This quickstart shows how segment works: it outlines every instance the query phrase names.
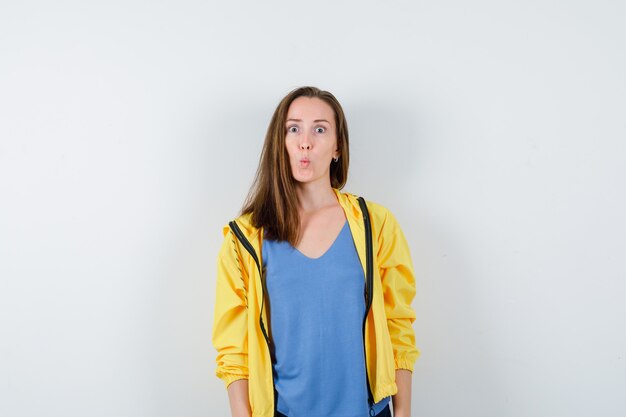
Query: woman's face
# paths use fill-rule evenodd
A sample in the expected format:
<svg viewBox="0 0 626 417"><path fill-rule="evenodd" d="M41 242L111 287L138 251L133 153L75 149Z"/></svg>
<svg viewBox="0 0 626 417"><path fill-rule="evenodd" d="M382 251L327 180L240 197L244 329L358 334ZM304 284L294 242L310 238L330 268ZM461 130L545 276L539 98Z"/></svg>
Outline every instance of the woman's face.
<svg viewBox="0 0 626 417"><path fill-rule="evenodd" d="M285 144L289 157L293 177L298 183L330 182L330 165L333 158L340 155L337 149L337 141L334 111L329 104L319 98L299 97L291 103L287 114Z"/></svg>

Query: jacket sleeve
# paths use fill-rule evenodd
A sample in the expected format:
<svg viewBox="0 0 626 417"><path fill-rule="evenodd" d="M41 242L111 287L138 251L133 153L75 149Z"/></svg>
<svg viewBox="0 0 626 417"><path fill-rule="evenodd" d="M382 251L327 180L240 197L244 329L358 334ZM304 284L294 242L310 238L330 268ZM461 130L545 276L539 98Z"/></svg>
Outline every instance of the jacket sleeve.
<svg viewBox="0 0 626 417"><path fill-rule="evenodd" d="M235 237L230 228L224 227L224 240L218 253L216 287L212 336L212 342L217 352L216 362L217 366L215 373L224 383L227 388L230 383L240 379L248 379L248 353L247 320L248 315L247 300L247 286L240 257Z"/></svg>
<svg viewBox="0 0 626 417"><path fill-rule="evenodd" d="M416 320L416 315L411 305L416 292L414 270L407 241L398 223L392 213L387 209L378 236L378 252L377 256L383 291L385 310L388 328L391 339L394 354L395 368L413 371L415 361L420 353L415 344L415 333L411 324Z"/></svg>

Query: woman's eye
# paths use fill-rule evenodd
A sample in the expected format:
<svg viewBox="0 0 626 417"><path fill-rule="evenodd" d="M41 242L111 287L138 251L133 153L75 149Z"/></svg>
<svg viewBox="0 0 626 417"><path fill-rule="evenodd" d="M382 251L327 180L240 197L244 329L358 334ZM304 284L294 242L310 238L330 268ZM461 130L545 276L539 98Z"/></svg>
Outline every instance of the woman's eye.
<svg viewBox="0 0 626 417"><path fill-rule="evenodd" d="M297 126L290 126L287 128L287 132L292 133L296 133L298 130Z"/></svg>
<svg viewBox="0 0 626 417"><path fill-rule="evenodd" d="M323 127L317 127L316 129L315 127L315 132L318 133L323 133L327 130Z"/></svg>

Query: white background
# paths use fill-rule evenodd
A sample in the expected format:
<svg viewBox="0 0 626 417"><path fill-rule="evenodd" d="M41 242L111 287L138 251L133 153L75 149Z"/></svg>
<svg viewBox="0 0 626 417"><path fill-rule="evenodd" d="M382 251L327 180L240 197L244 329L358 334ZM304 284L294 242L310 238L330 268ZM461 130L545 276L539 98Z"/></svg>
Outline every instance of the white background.
<svg viewBox="0 0 626 417"><path fill-rule="evenodd" d="M216 354L210 342L217 254L223 225L237 214L253 177L267 124L279 99L294 87L311 84L334 92L346 110L351 134L351 172L346 190L385 205L398 217L411 246L417 277L415 329L421 354L413 375L413 415L433 417L626 416L626 193L626 5L619 1L497 1L350 1L327 2L77 1L2 1L0 14L0 416L79 417L228 416L227 390L214 375Z"/></svg>

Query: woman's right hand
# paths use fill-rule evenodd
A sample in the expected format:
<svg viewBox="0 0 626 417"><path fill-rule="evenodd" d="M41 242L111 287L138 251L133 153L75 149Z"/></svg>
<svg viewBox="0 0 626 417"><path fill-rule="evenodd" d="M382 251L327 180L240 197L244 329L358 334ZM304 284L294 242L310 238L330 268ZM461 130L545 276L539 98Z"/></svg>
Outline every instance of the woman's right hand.
<svg viewBox="0 0 626 417"><path fill-rule="evenodd" d="M229 384L227 389L228 393L232 417L251 417L251 408L249 403L248 390L248 379L239 379Z"/></svg>

